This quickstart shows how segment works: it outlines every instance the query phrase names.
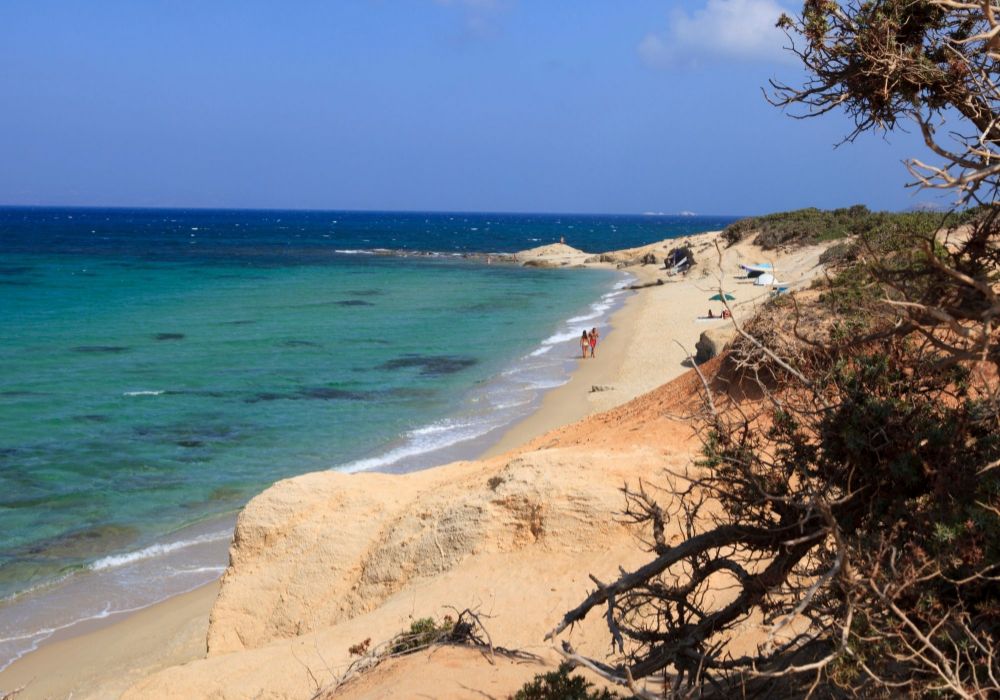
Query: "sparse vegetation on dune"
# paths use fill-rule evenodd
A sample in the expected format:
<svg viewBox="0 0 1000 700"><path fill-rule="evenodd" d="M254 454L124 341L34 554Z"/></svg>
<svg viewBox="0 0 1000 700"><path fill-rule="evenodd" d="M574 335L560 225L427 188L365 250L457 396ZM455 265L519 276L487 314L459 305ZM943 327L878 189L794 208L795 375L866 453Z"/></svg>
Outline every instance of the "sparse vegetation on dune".
<svg viewBox="0 0 1000 700"><path fill-rule="evenodd" d="M640 483L625 487L626 514L647 533L649 562L597 587L548 634L551 639L593 613L606 619L615 662L585 657L563 641L564 656L642 697L932 697L991 698L1000 696L1000 206L1000 149L1000 9L991 3L889 0L882 2L806 2L800 16L780 18L809 77L802 88L773 83L772 102L813 117L840 108L855 120L848 141L864 131L894 129L901 118L914 120L940 165L909 161L917 186L954 191L960 204L954 213L884 214L857 207L826 212L810 208L733 223L722 235L730 244L750 236L763 248L845 239L827 252L828 278L793 296L778 298L738 331L721 371L703 379L705 411L701 419L702 459L686 473L670 473L662 491ZM748 626L765 629L767 638L749 650L733 647ZM937 139L942 121L957 117L962 127L947 146ZM679 543L664 537L668 525L684 533Z"/></svg>
<svg viewBox="0 0 1000 700"><path fill-rule="evenodd" d="M884 237L891 237L906 233L923 234L945 228L956 228L974 221L984 213L978 208L945 213L926 211L904 212L873 212L863 205L831 210L809 208L745 218L731 224L724 229L722 236L729 246L752 236L752 242L767 250L792 245L811 245L827 241L856 237L864 237L872 242Z"/></svg>
<svg viewBox="0 0 1000 700"><path fill-rule="evenodd" d="M466 646L479 650L491 664L499 656L519 661L538 662L538 657L530 653L494 645L478 614L474 611L467 609L460 612L456 611L456 617L446 615L438 621L430 617L415 619L410 623L410 628L381 643L373 644L371 637L364 639L351 646L348 651L353 658L352 663L329 684L322 685L312 676L318 688L311 700L327 700L334 697L344 685L373 670L384 662L442 646ZM552 680L559 687L587 689L590 685L583 679L566 679L564 674ZM527 698L542 700L549 697L574 698L578 696L532 695ZM581 700L605 700L605 696L589 695L579 695ZM548 681L543 681L539 687L548 687Z"/></svg>
<svg viewBox="0 0 1000 700"><path fill-rule="evenodd" d="M605 689L599 690L593 689L593 684L578 674L572 674L572 666L568 664L562 664L558 670L538 675L514 694L510 696L510 700L615 700L622 697Z"/></svg>
<svg viewBox="0 0 1000 700"><path fill-rule="evenodd" d="M635 681L652 679L668 697L718 697L762 693L771 697L924 696L990 697L1000 689L1000 334L993 321L1000 317L999 257L990 217L985 217L972 234L943 244L936 229L877 231L859 236L856 255L838 262L825 280L794 296L777 298L740 329L719 374L705 378L706 414L700 419L703 457L689 472L664 476L674 486L662 492L639 483L625 488L626 514L649 534L649 564L598 587L556 625L551 637L593 613L605 615L619 664L583 657L564 644L566 657L651 698ZM767 640L752 652L734 656L728 649L749 622L769 630ZM679 524L685 539L669 545L663 531Z"/></svg>

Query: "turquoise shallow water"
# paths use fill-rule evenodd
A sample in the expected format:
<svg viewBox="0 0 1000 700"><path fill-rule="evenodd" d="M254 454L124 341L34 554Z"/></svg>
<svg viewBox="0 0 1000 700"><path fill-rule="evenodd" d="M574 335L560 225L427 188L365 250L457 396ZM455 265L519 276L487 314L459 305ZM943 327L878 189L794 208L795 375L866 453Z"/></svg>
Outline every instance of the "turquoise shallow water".
<svg viewBox="0 0 1000 700"><path fill-rule="evenodd" d="M593 301L612 291L617 275L584 271L543 271L451 261L348 258L319 265L244 267L83 257L7 255L2 264L24 283L3 288L0 322L0 532L4 532L0 570L0 664L35 646L37 635L80 619L136 607L214 578L220 573L230 526L217 520L277 479L320 469L412 469L474 454L460 451L524 414L543 390L564 380L570 345L560 345L567 318L588 316L584 323L600 323L610 299L595 313ZM54 595L64 606L54 618Z"/></svg>
<svg viewBox="0 0 1000 700"><path fill-rule="evenodd" d="M613 283L610 275L381 258L314 266L239 268L72 257L47 259L7 256L5 267L31 267L30 285L6 288L0 322L2 377L0 381L0 530L6 534L0 561L0 594L7 595L75 565L83 565L111 552L145 546L164 533L238 506L274 479L318 469L348 467L407 433L461 411L461 396L533 350L565 319L585 308ZM441 423L426 436L462 437ZM424 452L432 442L410 451Z"/></svg>
<svg viewBox="0 0 1000 700"><path fill-rule="evenodd" d="M660 222L638 217L590 218L373 214L0 209L0 669L63 627L143 606L214 579L222 571L234 511L276 479L319 469L404 471L474 456L536 405L543 391L566 381L581 328L602 327L624 296L621 273L586 270L544 270L477 264L447 255L431 258L384 257L359 253L361 246L438 250L514 250L557 240L561 235L618 237L605 247L620 247L693 230L692 221Z"/></svg>

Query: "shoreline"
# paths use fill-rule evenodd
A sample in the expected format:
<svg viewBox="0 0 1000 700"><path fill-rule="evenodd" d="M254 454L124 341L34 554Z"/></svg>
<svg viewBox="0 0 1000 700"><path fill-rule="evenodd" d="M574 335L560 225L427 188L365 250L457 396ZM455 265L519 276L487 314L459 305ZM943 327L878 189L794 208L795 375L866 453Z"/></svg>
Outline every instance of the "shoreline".
<svg viewBox="0 0 1000 700"><path fill-rule="evenodd" d="M161 668L204 656L204 635L189 635L181 640L178 636L199 621L204 621L206 626L221 582L221 575L214 580L137 609L112 613L106 617L81 619L40 642L37 648L16 659L0 672L0 693L26 686L18 698L51 697L69 689L86 694L88 684L98 682L98 677L80 678L68 671L52 672L58 668L93 668L98 660L93 649L116 648L120 655L133 656L148 638L148 626L164 624L161 640L177 647L161 664L150 656L143 672L150 673ZM606 363L589 364L576 357L566 382L555 387L541 391L540 397L530 411L502 429L467 459L479 460L517 447L536 436L584 417L589 410L565 412L566 396L584 396L591 383L607 375L611 367ZM627 314L636 301L637 293L626 288L629 294L605 320L608 329L597 351L624 347L622 315ZM438 468L454 461L449 459L439 464L401 472L377 468L350 473L391 473L404 474ZM585 266L592 269L615 270L614 266L603 262ZM628 272L642 282L654 273L645 274L630 268ZM101 683L101 694L111 690ZM108 646L115 639L124 643ZM130 684L121 685L121 692Z"/></svg>
<svg viewBox="0 0 1000 700"><path fill-rule="evenodd" d="M196 659L204 655L209 616L220 586L220 579L135 611L121 613L110 618L82 622L70 629L59 631L33 651L14 662L0 674L0 694L23 688L17 698L117 697L136 681L156 670Z"/></svg>
<svg viewBox="0 0 1000 700"><path fill-rule="evenodd" d="M506 429L502 435L476 459L486 459L518 449L544 434L578 421L607 408L606 401L597 402L594 395L605 392L592 390L596 387L611 387L617 378L617 359L621 358L629 351L631 331L641 321L644 304L641 290L630 290L631 294L608 320L609 330L598 344L595 361L578 359L567 382L544 393L536 409ZM628 271L636 277L636 284L644 284L664 271L653 266L642 266Z"/></svg>
<svg viewBox="0 0 1000 700"><path fill-rule="evenodd" d="M195 589L214 585L226 568L235 519L244 504L236 511L218 514L192 523L137 550L112 553L98 560L99 567L90 566L84 571L19 595L9 609L13 616L12 625L5 625L6 619L0 618L0 628L6 627L7 639L0 633L0 642L12 642L13 654L6 655L0 668L0 689L7 685L6 677L15 673L25 659L34 656L55 641L88 634L92 630L116 625L129 616L143 610L162 607L172 599ZM518 365L547 349L552 352L545 357L554 372L551 383L543 379L541 385L528 384L536 395L516 412L485 433L427 449L381 464L357 470L361 472L404 473L437 467L454 461L479 459L515 425L522 423L535 413L544 398L556 384L568 382L578 365L569 355L575 342L552 342L558 332L539 341L528 355L510 360L510 368L517 369ZM172 564L187 564L196 548L197 571L215 570L214 578L199 574L196 581L187 580L158 585L153 595L126 602L107 588L109 578L120 578L120 566L143 566L148 580L160 579L156 566L165 566L167 556ZM621 272L613 286L601 286L602 294L596 297L589 308L596 313L593 321L604 333L612 315L619 311L625 299L623 288L633 276ZM353 474L352 465L367 462L380 462L400 447L389 443L368 457L329 468ZM419 424L412 432L419 433L456 417L465 418L460 407L468 403L468 396L482 387L475 386L456 400L449 417L427 424ZM50 616L46 611L54 598L60 613ZM612 274L612 266L600 264L588 266ZM565 317L556 328L563 328L575 319ZM208 558L199 550L213 548L216 554ZM215 535L204 543L206 528ZM27 628L16 625L21 622L36 625ZM496 384L497 374L487 384ZM272 485L261 485L261 493ZM504 370L504 376L515 372Z"/></svg>
<svg viewBox="0 0 1000 700"><path fill-rule="evenodd" d="M606 264L586 265L589 271L605 273L610 281L599 286L598 294L588 306L573 310L545 331L548 335L536 339L533 344L512 355L490 376L455 394L449 413L404 431L366 456L333 466L333 470L345 473L374 473L403 474L433 468L457 461L481 459L513 427L535 414L546 396L571 381L579 366L577 336L582 326L594 326L605 334L629 297L629 284L636 276Z"/></svg>
<svg viewBox="0 0 1000 700"><path fill-rule="evenodd" d="M121 616L83 622L56 634L0 673L0 690L7 691L27 685L20 697L51 697L72 688L75 697L86 697L93 692L102 697L122 692L138 678L166 667L205 656L205 633L220 584L220 579ZM623 366L636 348L635 340L642 325L651 323L651 314L665 301L664 294L672 285L633 290L607 320L610 329L599 344L596 361L577 359L566 383L545 391L534 410L508 427L477 456L477 460L521 449L540 436L627 401L686 371L679 363L670 372L653 374L637 384L634 377L623 377ZM626 271L636 277L636 287L662 276L664 269L657 264L630 267ZM120 665L131 669L126 682L121 680L122 673L110 683L112 669ZM146 642L151 650L160 647L171 650L161 658L143 651ZM81 670L103 666L101 673L79 674ZM590 267L615 269L607 262L584 265ZM112 648L111 654L94 650ZM565 261L550 266L566 266ZM709 234L687 237L698 238Z"/></svg>

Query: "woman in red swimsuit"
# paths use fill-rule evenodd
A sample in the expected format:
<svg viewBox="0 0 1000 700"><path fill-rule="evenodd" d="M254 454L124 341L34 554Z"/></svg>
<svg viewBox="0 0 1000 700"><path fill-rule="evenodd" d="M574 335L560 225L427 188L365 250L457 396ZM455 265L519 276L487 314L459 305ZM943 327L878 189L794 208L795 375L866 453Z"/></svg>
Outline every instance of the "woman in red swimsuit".
<svg viewBox="0 0 1000 700"><path fill-rule="evenodd" d="M595 357L595 352L596 346L598 339L598 333L596 328L592 328L589 335L590 356L593 358Z"/></svg>

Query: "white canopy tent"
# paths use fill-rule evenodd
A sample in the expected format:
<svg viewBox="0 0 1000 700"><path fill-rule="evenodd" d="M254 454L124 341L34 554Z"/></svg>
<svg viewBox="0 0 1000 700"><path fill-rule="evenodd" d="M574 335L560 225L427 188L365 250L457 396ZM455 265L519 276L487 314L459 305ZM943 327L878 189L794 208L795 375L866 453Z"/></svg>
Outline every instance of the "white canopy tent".
<svg viewBox="0 0 1000 700"><path fill-rule="evenodd" d="M744 273L742 279L750 279L754 280L759 279L760 276L772 273L772 265L768 263L753 264L739 264Z"/></svg>
<svg viewBox="0 0 1000 700"><path fill-rule="evenodd" d="M772 271L772 263L755 263L753 264L740 264L741 268L748 272L753 272L764 273Z"/></svg>

